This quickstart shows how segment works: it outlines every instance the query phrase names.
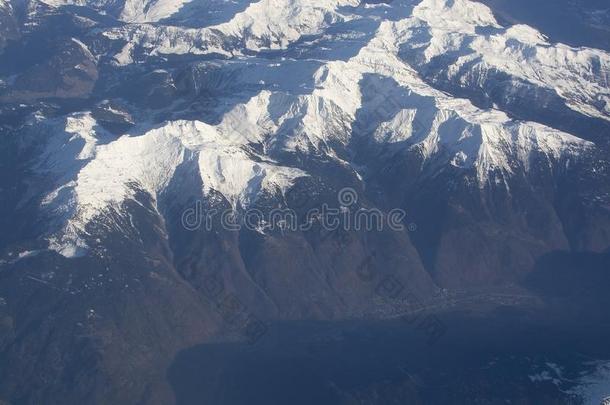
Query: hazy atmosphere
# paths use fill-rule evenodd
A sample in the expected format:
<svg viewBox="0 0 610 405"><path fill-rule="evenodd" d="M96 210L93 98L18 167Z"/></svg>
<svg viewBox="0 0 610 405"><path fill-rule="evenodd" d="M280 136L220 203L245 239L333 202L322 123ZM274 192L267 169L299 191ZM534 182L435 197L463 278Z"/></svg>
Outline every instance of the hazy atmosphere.
<svg viewBox="0 0 610 405"><path fill-rule="evenodd" d="M444 404L610 405L610 42L610 3L601 0L0 0L0 405L428 405Z"/></svg>

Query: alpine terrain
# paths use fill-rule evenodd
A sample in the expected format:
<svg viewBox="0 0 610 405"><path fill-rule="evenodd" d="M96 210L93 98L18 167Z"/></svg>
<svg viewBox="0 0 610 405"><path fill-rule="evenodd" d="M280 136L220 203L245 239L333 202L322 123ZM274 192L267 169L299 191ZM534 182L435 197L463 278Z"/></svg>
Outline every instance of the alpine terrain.
<svg viewBox="0 0 610 405"><path fill-rule="evenodd" d="M599 403L610 390L592 396L578 380L604 372L601 361L609 359L610 207L610 11L606 3L585 6L579 1L548 3L558 14L572 16L584 34L570 41L525 12L513 3L461 0L0 0L0 404L272 404ZM327 225L324 210L379 213L367 227ZM400 226L375 226L398 212ZM285 227L291 211L300 226ZM284 216L280 227L270 223L278 212ZM241 217L252 226L235 226Z"/></svg>

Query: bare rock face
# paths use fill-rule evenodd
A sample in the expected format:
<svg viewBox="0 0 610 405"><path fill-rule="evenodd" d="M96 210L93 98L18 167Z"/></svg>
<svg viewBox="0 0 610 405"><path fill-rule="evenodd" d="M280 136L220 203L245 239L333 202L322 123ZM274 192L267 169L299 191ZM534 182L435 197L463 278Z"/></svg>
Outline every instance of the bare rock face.
<svg viewBox="0 0 610 405"><path fill-rule="evenodd" d="M171 390L165 381L165 370L178 351L216 335L222 323L192 287L186 284L167 260L167 245L153 241L156 237L144 241L147 253L131 254L145 246L137 246L124 234L109 232L96 259L82 258L74 260L44 253L32 253L30 263L22 267L17 263L8 267L3 264L2 315L2 396L27 403L45 402L58 403L100 402L135 403L142 401L149 403L162 404L172 400ZM134 220L143 230L147 228L151 236L159 232L163 225L151 221L134 207ZM112 245L113 255L101 253ZM129 252L130 262L124 262L125 255L120 251ZM132 387L127 390L112 388L126 385ZM7 285L19 285L23 288L10 289Z"/></svg>
<svg viewBox="0 0 610 405"><path fill-rule="evenodd" d="M98 77L98 73L95 59L85 44L73 38L58 44L50 58L41 63L30 68L13 78L9 87L4 90L1 100L5 102L31 102L42 99L63 98L87 98L91 93Z"/></svg>

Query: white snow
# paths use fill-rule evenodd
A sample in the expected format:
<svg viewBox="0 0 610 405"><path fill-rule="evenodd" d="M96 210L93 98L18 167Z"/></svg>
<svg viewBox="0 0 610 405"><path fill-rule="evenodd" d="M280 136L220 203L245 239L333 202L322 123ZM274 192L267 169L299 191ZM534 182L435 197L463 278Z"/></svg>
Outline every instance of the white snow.
<svg viewBox="0 0 610 405"><path fill-rule="evenodd" d="M424 0L418 4L409 0L396 0L391 5L397 9L415 6L410 16L395 22L384 21L381 27L389 25L395 31L393 47L404 46L422 56L424 62L429 62L433 57L456 54L455 62L446 68L450 75L456 76L465 64L474 62L474 66L468 68L475 81L482 82L491 68L502 71L514 78L557 92L574 110L590 116L610 120L610 54L600 50L585 48L574 48L561 44L550 44L542 34L531 27L520 25L504 28L500 26L487 6L470 0ZM115 57L120 64L133 63L131 52L135 46L147 49L150 55L173 54L202 54L217 53L229 56L241 55L244 50L257 51L264 49L284 49L304 36L321 33L341 22L354 20L359 17L350 12L349 6L356 7L359 2L355 0L328 0L312 2L301 0L260 0L234 16L226 23L199 29L142 24L108 30L105 35L112 39L124 39L128 43ZM374 13L378 7L359 7L366 17L366 12Z"/></svg>
<svg viewBox="0 0 610 405"><path fill-rule="evenodd" d="M479 74L481 81L490 69L497 69L515 78L553 90L566 100L571 108L584 114L610 121L610 103L603 103L610 98L610 54L600 50L588 48L573 48L563 44L550 44L540 32L525 25L516 25L506 29L499 26L487 6L468 0L424 0L415 8L413 15L418 18L419 22L404 20L402 35L405 37L400 41L418 53L423 52L426 63L436 56L451 54L457 54L457 61L447 67L448 71L457 74L466 63L477 61L475 65L468 66L469 75ZM422 29L426 30L430 38L423 41L415 41ZM477 34L477 29L482 31L491 27L490 35Z"/></svg>
<svg viewBox="0 0 610 405"><path fill-rule="evenodd" d="M129 42L124 45L124 46L119 53L114 56L115 62L116 60L117 65L121 66L125 66L130 64L134 62L131 56L131 52L132 52L134 48L134 44L130 42Z"/></svg>
<svg viewBox="0 0 610 405"><path fill-rule="evenodd" d="M79 255L86 247L80 238L89 222L108 209L121 210L121 204L143 190L156 201L164 193L199 195L220 194L235 207L247 207L263 192L281 194L306 172L269 158L279 152L322 153L343 163L341 148L347 148L355 136L383 145L407 148L420 152L425 164L475 170L481 188L490 181L490 174L499 172L507 177L516 172L529 172L532 160L548 162L549 168L594 146L576 137L533 122L515 122L502 111L476 108L469 100L456 98L427 85L414 68L416 61L400 57L405 48L425 62L442 55L454 54L448 73L457 75L464 63L475 63L472 71L480 75L472 80L483 80L487 71L492 68L507 72L511 77L555 89L576 111L610 120L610 101L601 108L599 100L610 100L607 82L610 56L602 51L551 44L537 31L525 26L500 27L487 6L467 0L424 0L402 19L386 20L378 17L379 10L398 5L408 10L410 1L397 0L390 5L358 7L359 15L347 6L358 6L356 0L259 0L224 23L200 29L147 24L132 24L105 32L106 37L128 41L114 59L121 65L134 63L134 49L143 47L150 54L220 53L237 56L246 50L285 49L306 35L324 34L309 45L324 55L298 61L286 56L271 59L247 56L217 62L219 76L226 72L235 88L262 89L239 95L247 101L234 104L234 89L225 96L233 106L215 126L198 120L169 121L155 127L142 122L133 133L110 140L87 111L55 122L58 127L38 170L53 174L57 184L42 202L45 206L67 217L61 232L50 238L51 246L66 256ZM324 48L315 42L333 37L326 30L363 16L380 23L370 37L348 33ZM163 12L148 8L145 16L134 8L134 19L148 20L177 9L183 2L156 2ZM202 190L185 190L180 178L186 175L201 181ZM357 50L345 57L334 57L347 46ZM219 95L219 105L226 101Z"/></svg>
<svg viewBox="0 0 610 405"><path fill-rule="evenodd" d="M92 60L94 60L95 59L93 55L85 44L79 40L75 38L71 38L72 42L76 43L84 52L87 57Z"/></svg>
<svg viewBox="0 0 610 405"><path fill-rule="evenodd" d="M46 171L71 170L75 179L60 185L43 199L43 205L68 214L67 221L60 232L49 239L49 248L67 257L78 257L88 248L82 238L89 222L109 209L120 210L122 203L129 199L134 199L137 191L145 191L155 199L170 186L177 168L182 165L189 169L188 176L197 176L202 180L204 194L215 192L222 194L234 207L247 207L263 190L275 194L284 192L296 178L307 175L299 169L280 166L275 162L264 157L258 157L248 146L248 141L255 141L255 134L237 131L237 124L231 121L231 115L216 127L197 121L174 121L137 136L125 135L109 143L99 144L95 141L94 120L88 113L68 118L66 123L67 145L81 139L82 149L65 147L58 143L55 150L50 151L44 167ZM70 162L76 160L87 160L85 166L64 164L60 167L57 162ZM178 190L173 192L197 195L196 190ZM69 173L63 173L62 178L70 178Z"/></svg>
<svg viewBox="0 0 610 405"><path fill-rule="evenodd" d="M7 0L0 0L0 9L4 9L10 11L8 12L12 12L12 7L9 1Z"/></svg>
<svg viewBox="0 0 610 405"><path fill-rule="evenodd" d="M183 5L192 0L124 0L122 6L122 10L119 17L122 21L129 22L141 23L148 22L156 22L171 16L180 10ZM59 7L69 5L87 6L92 7L104 12L106 7L113 8L113 0L40 0L44 3L53 7Z"/></svg>
<svg viewBox="0 0 610 405"><path fill-rule="evenodd" d="M120 16L120 19L127 22L156 22L168 17L169 17L181 9L184 4L192 0L126 0Z"/></svg>
<svg viewBox="0 0 610 405"><path fill-rule="evenodd" d="M594 372L582 375L578 381L579 385L570 392L580 397L583 401L583 405L601 405L603 399L610 397L610 363L606 361L600 361L593 364L595 369Z"/></svg>
<svg viewBox="0 0 610 405"><path fill-rule="evenodd" d="M319 0L315 2L304 0L260 0L249 5L247 9L235 15L228 22L200 29L171 26L139 24L110 30L104 34L110 38L124 38L129 43L135 43L151 50L151 55L164 54L182 54L189 53L200 54L217 53L225 55L241 54L240 49L236 49L231 43L236 42L243 44L250 50L273 49L282 49L304 36L318 33L331 24L349 18L337 12L340 7L357 5L359 0ZM125 56L114 56L118 60L123 60ZM136 20L141 17L129 17Z"/></svg>

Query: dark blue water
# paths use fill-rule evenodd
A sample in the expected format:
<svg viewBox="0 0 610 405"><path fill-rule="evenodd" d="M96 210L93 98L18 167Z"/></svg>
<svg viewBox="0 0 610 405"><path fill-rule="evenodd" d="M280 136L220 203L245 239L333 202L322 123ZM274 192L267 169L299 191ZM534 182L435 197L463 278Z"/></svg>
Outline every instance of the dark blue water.
<svg viewBox="0 0 610 405"><path fill-rule="evenodd" d="M429 345L420 333L402 322L348 322L334 323L312 322L286 323L274 325L266 336L254 347L237 344L200 345L184 351L177 358L167 374L179 404L249 405L296 404L463 404L488 403L561 404L577 403L573 397L563 392L568 386L559 387L547 381L532 381L530 376L549 362L560 364L566 377L576 378L583 369L584 362L591 359L610 358L610 327L597 324L574 324L558 327L544 320L507 310L484 318L452 314L444 317L449 333L434 345Z"/></svg>

